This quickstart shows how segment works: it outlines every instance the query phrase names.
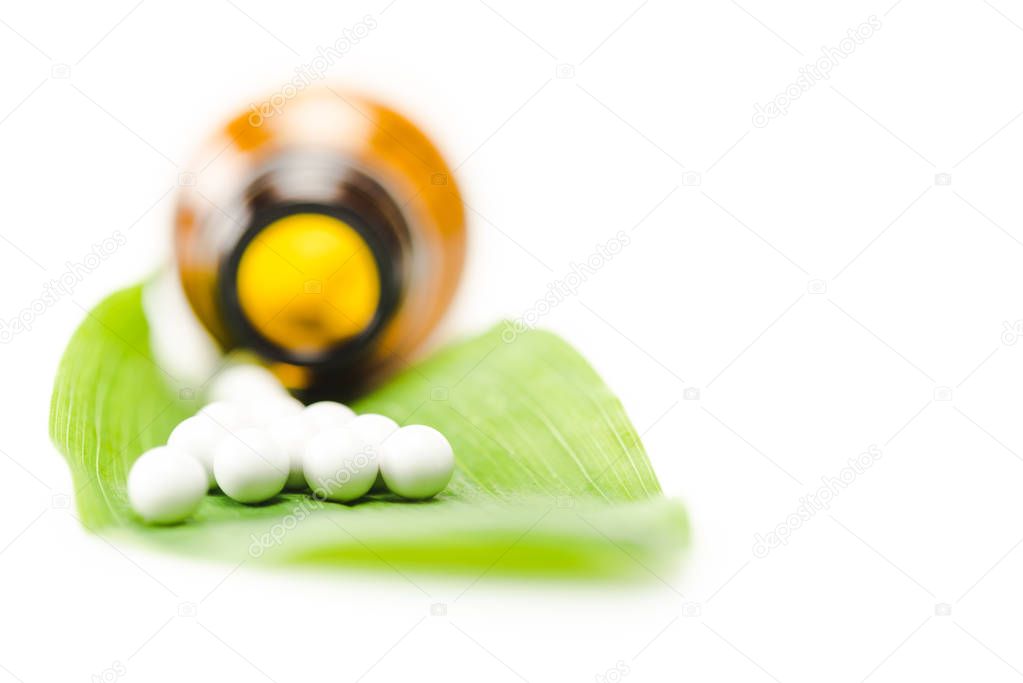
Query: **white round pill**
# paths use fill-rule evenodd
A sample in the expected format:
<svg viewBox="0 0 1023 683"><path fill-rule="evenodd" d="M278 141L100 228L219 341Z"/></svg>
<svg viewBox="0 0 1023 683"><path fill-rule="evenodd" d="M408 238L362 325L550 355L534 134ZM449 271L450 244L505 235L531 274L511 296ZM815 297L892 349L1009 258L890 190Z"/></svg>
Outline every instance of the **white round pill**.
<svg viewBox="0 0 1023 683"><path fill-rule="evenodd" d="M292 414L279 417L269 423L268 430L270 435L278 447L289 458L289 473L285 488L293 490L306 488L306 482L302 463L306 445L312 434L301 414Z"/></svg>
<svg viewBox="0 0 1023 683"><path fill-rule="evenodd" d="M287 392L276 376L264 367L249 363L240 363L226 367L211 380L208 396L211 401L219 401L224 400L238 402L244 402L251 401L260 396L287 396Z"/></svg>
<svg viewBox="0 0 1023 683"><path fill-rule="evenodd" d="M215 486L213 467L215 451L221 439L238 429L237 423L226 419L223 423L210 417L208 413L201 411L195 415L184 420L173 429L168 438L167 445L195 458L203 467L207 475L208 489Z"/></svg>
<svg viewBox="0 0 1023 683"><path fill-rule="evenodd" d="M308 425L314 432L344 425L355 418L355 413L347 405L332 401L320 401L306 406L303 412Z"/></svg>
<svg viewBox="0 0 1023 683"><path fill-rule="evenodd" d="M447 439L438 431L425 425L411 425L398 429L383 442L380 448L380 471L385 484L391 492L408 499L423 499L432 497L444 489L452 477L454 466L453 450Z"/></svg>
<svg viewBox="0 0 1023 683"><path fill-rule="evenodd" d="M377 414L364 414L358 416L345 425L355 436L365 441L379 450L380 445L400 427L395 421L385 416ZM379 472L371 489L372 492L382 492L386 490L386 486Z"/></svg>
<svg viewBox="0 0 1023 683"><path fill-rule="evenodd" d="M262 395L244 403L244 407L252 426L265 426L272 421L281 417L302 413L305 406L302 402L288 395Z"/></svg>
<svg viewBox="0 0 1023 683"><path fill-rule="evenodd" d="M377 414L364 414L356 417L345 425L354 435L372 445L378 446L393 433L398 430L399 426L395 421L385 416Z"/></svg>
<svg viewBox="0 0 1023 683"><path fill-rule="evenodd" d="M248 413L242 405L232 401L215 401L205 405L198 413L204 415L225 429L237 429L245 426L249 426L250 421Z"/></svg>
<svg viewBox="0 0 1023 683"><path fill-rule="evenodd" d="M287 456L277 445L266 430L255 428L244 428L221 439L216 448L214 463L214 471L216 482L224 493L236 501L244 503L255 503L267 500L281 492L288 478L290 464Z"/></svg>
<svg viewBox="0 0 1023 683"><path fill-rule="evenodd" d="M169 446L161 446L143 453L132 466L127 481L127 494L132 507L145 521L155 524L173 524L184 520L198 508L208 488L207 478L203 467L196 459Z"/></svg>
<svg viewBox="0 0 1023 683"><path fill-rule="evenodd" d="M378 469L376 448L352 434L345 426L326 429L312 436L307 444L303 458L303 466L307 484L317 496L340 502L348 502L361 497L369 491L375 481Z"/></svg>

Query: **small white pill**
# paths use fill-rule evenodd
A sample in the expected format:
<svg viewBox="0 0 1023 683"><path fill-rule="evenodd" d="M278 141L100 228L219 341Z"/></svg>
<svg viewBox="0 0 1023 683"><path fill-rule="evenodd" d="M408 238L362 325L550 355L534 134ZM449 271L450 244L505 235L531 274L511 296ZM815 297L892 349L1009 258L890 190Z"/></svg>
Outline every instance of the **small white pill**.
<svg viewBox="0 0 1023 683"><path fill-rule="evenodd" d="M422 425L410 425L398 429L383 442L380 449L380 471L385 484L391 492L408 499L423 499L432 497L444 489L450 480L454 469L454 459L452 447L445 437L435 429Z"/></svg>
<svg viewBox="0 0 1023 683"><path fill-rule="evenodd" d="M273 373L261 366L249 363L240 363L226 368L216 375L210 385L208 396L211 401L221 401L246 402L251 401L261 396L287 396L286 390Z"/></svg>
<svg viewBox="0 0 1023 683"><path fill-rule="evenodd" d="M360 498L368 492L375 481L378 469L377 449L350 432L345 426L326 429L311 437L304 452L303 465L306 481L316 495L335 501L346 502Z"/></svg>
<svg viewBox="0 0 1023 683"><path fill-rule="evenodd" d="M374 446L378 446L393 433L398 430L399 426L395 421L385 416L377 414L364 414L356 417L347 423L346 427L357 437Z"/></svg>
<svg viewBox="0 0 1023 683"><path fill-rule="evenodd" d="M251 426L264 427L277 418L302 413L305 406L302 402L288 395L268 395L257 397L253 400L244 403L244 409L247 413Z"/></svg>
<svg viewBox="0 0 1023 683"><path fill-rule="evenodd" d="M175 427L168 438L167 445L195 458L203 467L207 476L208 488L213 488L215 484L213 466L215 451L221 439L240 428L237 422L225 419L222 423L211 417L209 413L201 411L195 415L184 420Z"/></svg>
<svg viewBox="0 0 1023 683"><path fill-rule="evenodd" d="M332 401L321 401L306 406L303 412L308 425L313 431L317 431L345 425L355 418L355 412L343 404Z"/></svg>
<svg viewBox="0 0 1023 683"><path fill-rule="evenodd" d="M268 429L270 436L289 459L289 474L285 488L293 490L306 488L306 482L302 463L305 449L308 441L312 433L301 414L292 414L279 417L270 423Z"/></svg>
<svg viewBox="0 0 1023 683"><path fill-rule="evenodd" d="M393 419L377 414L364 414L356 417L345 426L357 437L365 441L379 450L380 445L400 427ZM371 489L372 492L381 492L386 490L386 486L379 472Z"/></svg>
<svg viewBox="0 0 1023 683"><path fill-rule="evenodd" d="M231 401L214 401L204 406L198 413L204 415L225 429L237 429L248 425L250 421L248 417L247 412L242 405Z"/></svg>
<svg viewBox="0 0 1023 683"><path fill-rule="evenodd" d="M128 497L133 509L147 522L155 524L173 524L184 520L198 508L208 488L207 478L203 467L196 459L169 446L161 446L143 453L135 462L130 471L127 482Z"/></svg>
<svg viewBox="0 0 1023 683"><path fill-rule="evenodd" d="M216 448L214 462L214 471L216 482L224 493L236 501L244 503L255 503L265 501L280 493L288 478L290 464L287 456L277 445L266 430L255 428L244 428L221 439Z"/></svg>

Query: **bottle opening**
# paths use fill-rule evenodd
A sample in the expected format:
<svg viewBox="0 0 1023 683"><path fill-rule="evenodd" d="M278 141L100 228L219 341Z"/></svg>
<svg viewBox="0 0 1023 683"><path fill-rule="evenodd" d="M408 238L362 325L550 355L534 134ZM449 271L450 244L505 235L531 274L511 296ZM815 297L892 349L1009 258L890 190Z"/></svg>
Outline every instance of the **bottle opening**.
<svg viewBox="0 0 1023 683"><path fill-rule="evenodd" d="M235 287L240 311L255 332L272 344L300 356L322 354L366 332L377 318L381 303L381 273L373 250L358 230L340 218L322 213L302 212L283 216L265 226L245 245L237 264Z"/></svg>

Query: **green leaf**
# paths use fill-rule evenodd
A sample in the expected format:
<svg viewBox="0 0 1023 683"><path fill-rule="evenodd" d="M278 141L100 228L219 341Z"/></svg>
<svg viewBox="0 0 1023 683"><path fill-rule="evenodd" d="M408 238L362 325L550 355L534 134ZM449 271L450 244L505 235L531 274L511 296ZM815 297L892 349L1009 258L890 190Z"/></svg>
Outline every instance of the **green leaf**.
<svg viewBox="0 0 1023 683"><path fill-rule="evenodd" d="M407 370L354 404L356 411L382 413L402 422L432 425L453 443L458 467L449 488L435 499L415 504L380 495L350 506L320 501L301 494L286 494L260 506L242 506L221 495L209 495L192 521L173 527L148 527L135 518L126 500L125 481L132 461L146 449L163 443L174 425L197 409L197 401L182 396L151 356L139 285L114 294L92 311L73 335L58 370L51 407L50 434L70 464L80 519L87 528L114 537L128 537L185 553L229 559L427 569L585 575L653 574L676 558L689 530L681 504L663 496L639 438L619 403L589 365L568 345L553 334L531 330L505 342L500 328L449 347Z"/></svg>

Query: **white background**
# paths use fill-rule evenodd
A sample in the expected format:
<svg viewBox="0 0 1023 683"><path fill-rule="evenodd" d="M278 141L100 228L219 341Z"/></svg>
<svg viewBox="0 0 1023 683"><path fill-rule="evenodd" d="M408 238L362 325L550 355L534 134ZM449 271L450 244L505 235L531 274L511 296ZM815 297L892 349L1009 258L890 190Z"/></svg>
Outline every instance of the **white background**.
<svg viewBox="0 0 1023 683"><path fill-rule="evenodd" d="M11 319L38 297L44 284L117 229L129 242L0 351L4 383L0 440L0 679L39 681L90 679L395 680L398 676L461 680L587 681L622 666L626 680L1011 680L1022 676L1023 470L1023 343L1023 203L1021 197L1023 10L1005 0L840 3L694 2L560 3L370 1L357 3L131 0L105 3L6 3L0 11L1 317ZM46 435L49 392L59 354L86 307L150 272L165 258L175 182L199 140L228 113L271 91L368 14L378 26L328 72L332 81L378 94L421 121L456 165L472 211L472 249L464 287L442 336L472 333L503 316L516 317L620 229L629 232L631 244L540 322L576 344L623 399L668 494L683 499L693 519L693 542L678 571L640 587L521 583L474 576L410 583L392 573L270 572L114 547L84 532L65 506L69 475ZM764 558L753 556L754 538L784 524L804 497L873 445L882 456ZM881 26L765 127L754 127L751 115L873 14ZM447 617L428 616L432 603L446 603Z"/></svg>

